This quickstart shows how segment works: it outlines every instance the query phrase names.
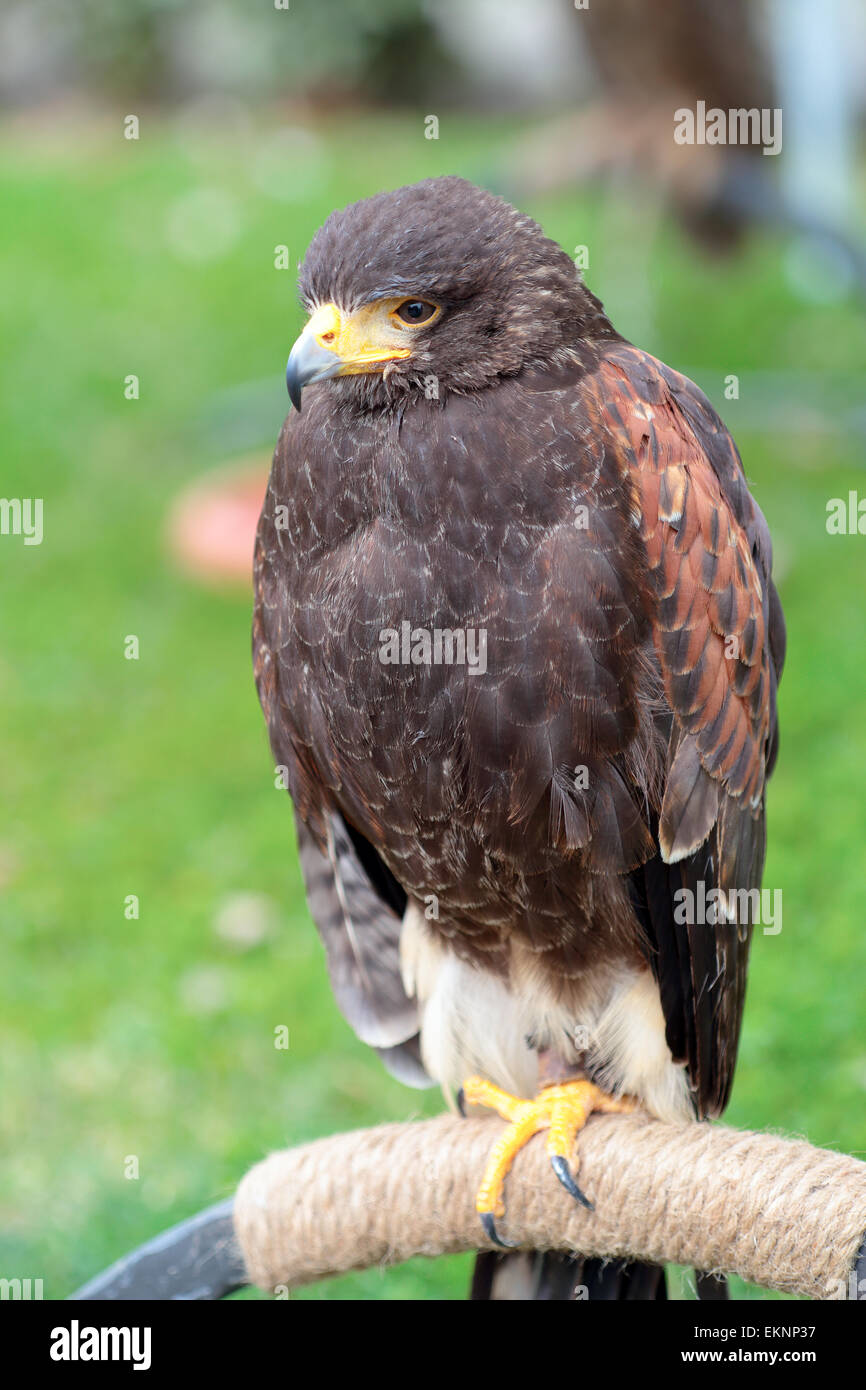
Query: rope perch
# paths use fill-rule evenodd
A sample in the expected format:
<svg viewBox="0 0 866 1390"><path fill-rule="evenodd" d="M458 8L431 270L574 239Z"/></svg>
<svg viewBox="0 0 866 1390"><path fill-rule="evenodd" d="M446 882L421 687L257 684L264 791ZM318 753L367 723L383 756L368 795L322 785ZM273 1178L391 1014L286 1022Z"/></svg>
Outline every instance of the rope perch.
<svg viewBox="0 0 866 1390"><path fill-rule="evenodd" d="M671 1262L717 1273L734 1273L752 1283L817 1299L846 1298L866 1227L866 1163L801 1141L707 1125L672 1126L641 1115L594 1117L580 1134L580 1183L596 1210L586 1212L565 1193L551 1171L543 1142L532 1140L519 1155L506 1184L503 1232L525 1248L569 1250L589 1256L628 1257L658 1263ZM492 1119L443 1117L341 1134L269 1156L246 1175L235 1195L234 1227L252 1281L267 1290L300 1285L349 1270L474 1249L490 1249L474 1209L474 1194L496 1132Z"/></svg>
<svg viewBox="0 0 866 1390"><path fill-rule="evenodd" d="M593 1118L581 1138L581 1181L600 1206L593 1215L572 1203L552 1177L543 1144L534 1142L519 1156L508 1194L508 1233L529 1248L565 1249L588 1255L680 1262L716 1272L735 1272L760 1284L817 1298L866 1300L866 1240L857 1248L866 1219L866 1164L792 1140L705 1126L672 1127L638 1116ZM247 1174L235 1198L221 1201L155 1236L69 1295L73 1300L216 1300L254 1281L270 1292L355 1268L487 1246L472 1206L475 1188L495 1132L491 1118L462 1122L443 1117L421 1124L395 1125L343 1135L271 1157Z"/></svg>

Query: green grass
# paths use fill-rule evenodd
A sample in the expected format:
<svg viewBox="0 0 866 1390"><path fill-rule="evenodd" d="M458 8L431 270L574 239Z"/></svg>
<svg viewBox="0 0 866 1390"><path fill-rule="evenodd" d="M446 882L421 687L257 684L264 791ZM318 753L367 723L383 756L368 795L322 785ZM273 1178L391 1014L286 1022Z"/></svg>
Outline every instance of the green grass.
<svg viewBox="0 0 866 1390"><path fill-rule="evenodd" d="M260 415L241 427L266 461L284 407L281 366L300 323L292 273L273 269L274 245L288 243L293 265L328 210L374 190L443 171L484 178L498 167L509 127L449 120L438 143L423 140L420 115L351 118L321 132L321 147L257 174L255 151L278 117L247 134L188 133L147 118L137 145L107 125L0 134L0 170L7 209L0 236L6 274L1 379L5 495L45 498L45 541L40 548L2 537L3 599L0 692L9 730L2 765L8 815L0 836L3 970L0 980L0 1274L44 1278L46 1295L58 1298L131 1247L231 1190L246 1168L268 1150L352 1126L435 1113L437 1095L407 1091L389 1077L338 1016L301 889L286 796L278 794L249 668L249 596L209 594L175 572L162 547L163 518L178 488L233 452L237 436L221 435L220 391L262 380ZM826 536L825 500L864 485L856 440L782 430L747 433L737 425L752 372L849 373L866 365L866 324L851 305L808 307L786 287L778 241L757 238L739 260L719 265L698 259L664 222L641 253L651 281L642 345L701 376L738 438L750 478L776 536L791 645L781 698L782 756L771 790L767 885L784 889L784 931L757 938L731 1123L803 1133L816 1143L863 1153L866 1046L862 1028L866 948L859 894L866 839L863 538ZM637 211L587 195L561 195L530 208L563 245L592 247L590 273L624 333L639 331L625 266L641 229ZM463 1298L471 1262L463 1257L350 1276L297 1294L308 1298ZM210 245L183 198L198 188L216 189L237 232L218 256L182 260L171 247L179 235ZM251 949L234 948L213 931L219 908L236 893L265 895L274 925ZM726 374L743 373L740 402L721 399ZM126 374L140 376L140 400L123 399ZM140 660L124 660L124 637L139 636ZM289 1050L273 1047L274 1027L290 1028ZM139 920L124 918L124 899L139 895ZM138 1180L123 1177L127 1156L138 1156Z"/></svg>

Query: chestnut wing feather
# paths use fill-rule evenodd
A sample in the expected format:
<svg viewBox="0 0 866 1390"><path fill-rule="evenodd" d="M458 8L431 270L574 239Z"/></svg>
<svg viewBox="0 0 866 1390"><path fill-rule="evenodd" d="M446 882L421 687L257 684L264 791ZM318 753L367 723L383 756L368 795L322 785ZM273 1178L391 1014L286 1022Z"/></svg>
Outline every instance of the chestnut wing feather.
<svg viewBox="0 0 866 1390"><path fill-rule="evenodd" d="M764 788L777 748L776 688L784 657L785 633L781 609L771 575L771 545L765 520L749 493L734 442L705 397L691 382L627 344L607 355L594 379L600 427L606 430L619 457L647 554L654 644L672 717L664 797L653 824L660 852L631 874L632 900L649 942L651 962L659 983L669 1045L676 1060L687 1063L699 1115L720 1113L729 1098L741 1023L752 921L739 904L714 922L688 921L710 892L760 888L765 850Z"/></svg>

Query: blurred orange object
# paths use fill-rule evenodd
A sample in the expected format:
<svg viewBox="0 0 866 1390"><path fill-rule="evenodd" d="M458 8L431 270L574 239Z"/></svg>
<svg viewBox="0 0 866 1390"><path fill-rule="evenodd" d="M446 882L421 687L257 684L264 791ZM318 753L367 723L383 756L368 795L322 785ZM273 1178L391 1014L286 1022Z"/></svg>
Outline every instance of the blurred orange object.
<svg viewBox="0 0 866 1390"><path fill-rule="evenodd" d="M251 587L253 546L257 524L267 485L268 463L256 457L214 470L185 489L172 504L166 523L167 542L172 555L186 573L203 583L215 587L237 586Z"/></svg>

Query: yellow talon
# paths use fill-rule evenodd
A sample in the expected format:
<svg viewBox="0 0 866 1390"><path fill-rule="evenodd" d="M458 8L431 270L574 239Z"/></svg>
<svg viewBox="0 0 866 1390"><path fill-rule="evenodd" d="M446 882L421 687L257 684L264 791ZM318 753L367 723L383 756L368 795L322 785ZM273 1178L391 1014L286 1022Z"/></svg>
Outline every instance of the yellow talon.
<svg viewBox="0 0 866 1390"><path fill-rule="evenodd" d="M547 1150L556 1175L572 1196L591 1209L591 1204L577 1185L573 1174L578 1168L576 1145L577 1135L593 1112L626 1113L636 1108L633 1099L612 1097L586 1079L545 1086L533 1101L515 1097L480 1077L472 1076L463 1086L464 1102L494 1110L509 1123L492 1148L476 1198L476 1210L488 1235L497 1245L509 1245L497 1234L494 1218L504 1216L503 1193L504 1181L516 1155L534 1134L547 1128Z"/></svg>

